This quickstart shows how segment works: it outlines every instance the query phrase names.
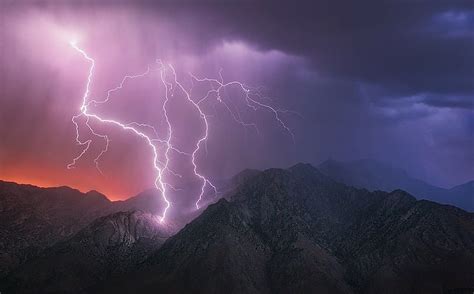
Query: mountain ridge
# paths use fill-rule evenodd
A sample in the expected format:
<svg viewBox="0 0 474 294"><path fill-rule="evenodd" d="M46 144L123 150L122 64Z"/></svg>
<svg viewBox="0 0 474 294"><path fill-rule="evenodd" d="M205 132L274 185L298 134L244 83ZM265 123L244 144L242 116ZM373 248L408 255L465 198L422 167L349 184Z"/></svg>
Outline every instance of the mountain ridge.
<svg viewBox="0 0 474 294"><path fill-rule="evenodd" d="M94 216L88 223L83 219L67 234L52 235L56 239L23 259L1 282L1 288L20 293L34 293L37 288L47 289L51 293L123 293L139 291L143 293L161 291L167 293L299 293L427 293L473 289L474 239L474 215L453 206L418 199L400 189L389 192L375 191L347 186L326 175L311 165L300 163L286 169L248 170L238 174L226 183L224 197L200 211L194 221L177 224L164 236L161 231L155 231L157 207L152 191L146 191L129 201L108 202L92 191L88 197L73 192L81 200L94 200L92 213L102 206L101 215L96 215L73 204L76 214L58 213L51 228L78 221L77 217ZM20 198L39 199L43 194L25 195L32 188L16 186L9 190L0 188L0 210L7 212L18 193ZM32 214L19 213L25 217L39 215L31 221L32 225L46 216L34 211L53 213L62 205L39 201L33 207L19 206ZM61 199L59 194L48 197L63 204L76 196L67 195ZM0 223L0 233L8 237L5 223ZM3 218L11 223L23 218ZM48 191L75 191L67 189L53 190ZM5 215L18 216L11 211ZM72 218L62 219L65 215Z"/></svg>
<svg viewBox="0 0 474 294"><path fill-rule="evenodd" d="M294 293L430 293L447 289L455 291L464 288L474 289L471 278L474 274L474 270L469 266L474 260L474 215L457 208L423 200L419 201L404 191L398 190L389 193L380 191L372 192L339 184L308 165L297 165L286 170L268 169L248 179L236 189L230 200L222 199L210 206L201 215L164 243L162 247L149 257L138 271L122 278L120 282L114 281L98 288L96 293L126 293L133 290L148 293L159 291L167 293ZM393 287L387 290L386 285Z"/></svg>
<svg viewBox="0 0 474 294"><path fill-rule="evenodd" d="M114 213L97 219L75 234L71 238L61 241L46 249L37 257L16 269L9 275L7 285L4 290L8 292L37 293L38 289L48 293L81 293L94 284L111 276L126 272L143 261L152 252L161 246L166 239L177 230L160 222L159 217L142 211L127 211Z"/></svg>
<svg viewBox="0 0 474 294"><path fill-rule="evenodd" d="M454 205L468 211L474 212L474 180L447 189L435 186L418 179L412 177L404 170L385 163L370 159L363 159L359 160L345 162L333 160L327 160L318 165L318 169L322 172L335 180L350 186L361 188L365 188L371 191L378 190L387 191L391 191L395 189L402 189L414 195L419 199L424 199L433 201L444 204L449 204Z"/></svg>
<svg viewBox="0 0 474 294"><path fill-rule="evenodd" d="M43 250L52 246L58 242L66 240L77 233L98 218L122 211L141 210L149 213L160 214L162 207L158 199L153 204L148 197L137 196L125 201L111 201L104 195L94 190L84 193L67 186L43 188L32 185L0 181L0 241L0 279L6 275L13 269L28 260L40 254ZM176 223L177 228L183 225L187 220L180 224L178 219Z"/></svg>

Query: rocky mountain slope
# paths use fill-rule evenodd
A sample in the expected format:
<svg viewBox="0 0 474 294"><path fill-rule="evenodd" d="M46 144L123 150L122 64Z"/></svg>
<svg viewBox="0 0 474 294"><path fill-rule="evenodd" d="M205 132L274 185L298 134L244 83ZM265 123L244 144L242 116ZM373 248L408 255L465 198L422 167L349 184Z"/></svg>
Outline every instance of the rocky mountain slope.
<svg viewBox="0 0 474 294"><path fill-rule="evenodd" d="M228 197L211 206L200 216L170 239L135 271L118 280L109 281L96 289L97 293L153 293L397 293L463 293L464 289L474 289L474 215L451 206L445 206L427 201L419 201L405 192L398 190L388 193L356 189L338 183L328 178L311 166L301 164L287 170L270 169L248 178Z"/></svg>
<svg viewBox="0 0 474 294"><path fill-rule="evenodd" d="M386 191L392 191L396 189L402 189L414 195L419 199L429 200L444 204L451 204L468 211L474 212L474 180L450 189L446 189L434 186L418 179L413 178L405 171L377 161L368 159L364 159L348 162L343 162L332 160L328 160L317 166L320 171L335 180L350 186L367 189L371 191L379 190Z"/></svg>
<svg viewBox="0 0 474 294"><path fill-rule="evenodd" d="M67 240L93 221L100 217L117 212L139 210L157 214L161 213L162 206L159 196L149 191L143 193L124 201L110 201L103 195L94 191L86 193L67 187L45 188L0 181L0 279L19 265L36 256L44 250L61 241ZM177 229L185 223L178 220L175 224Z"/></svg>
<svg viewBox="0 0 474 294"><path fill-rule="evenodd" d="M27 259L59 241L69 237L98 217L108 214L112 203L103 195L96 192L83 193L67 187L49 188L43 188L0 181L0 277L4 276L10 270Z"/></svg>
<svg viewBox="0 0 474 294"><path fill-rule="evenodd" d="M158 249L161 245L176 229L161 223L158 216L153 215L139 211L120 212L99 218L69 239L58 243L47 249L37 257L30 260L11 273L5 287L5 292L38 293L38 288L43 293L79 293L85 291L91 286L112 276L129 271L146 259L150 253Z"/></svg>
<svg viewBox="0 0 474 294"><path fill-rule="evenodd" d="M474 215L455 207L423 200L419 201L404 191L373 192L344 185L332 179L310 165L299 164L289 169L246 170L226 183L224 197L175 234L183 223L167 226L158 223L153 213L155 197L149 191L130 200L119 202L99 201L98 194L84 195L68 204L79 207L79 212L61 213L57 211L61 206L53 203L72 200L37 200L36 207L28 206L28 195L34 187L7 185L0 196L9 201L1 206L12 218L2 216L9 226L0 223L2 235L10 238L15 235L8 227L17 224L22 229L15 240L27 240L25 250L29 250L35 240L43 242L43 250L27 258L0 282L0 289L8 293L36 293L40 288L43 293L308 293L471 293L474 289ZM24 232L35 232L36 221L45 232L51 227L55 233L47 235L57 239L49 245L37 233L30 237ZM21 213L23 219L14 212L18 205L13 197L4 194L19 195L24 203L21 207L32 213ZM82 209L80 204L90 196L94 208ZM74 227L66 234L60 234L66 227ZM85 224L89 216L95 220Z"/></svg>

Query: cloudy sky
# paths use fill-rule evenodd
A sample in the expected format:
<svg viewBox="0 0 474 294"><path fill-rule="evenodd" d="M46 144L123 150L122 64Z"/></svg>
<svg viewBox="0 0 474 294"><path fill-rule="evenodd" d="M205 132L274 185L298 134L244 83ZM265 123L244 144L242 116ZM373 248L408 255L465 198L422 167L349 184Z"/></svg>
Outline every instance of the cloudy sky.
<svg viewBox="0 0 474 294"><path fill-rule="evenodd" d="M104 97L108 89L116 87L125 75L142 73L159 59L176 67L176 76L186 89L193 91L192 99L200 99L212 84L194 82L190 75L220 79L219 71L224 81L241 81L259 93L258 101L279 110L279 117L292 131L294 139L269 110L249 108L241 92L231 87L225 91L224 104L211 96L202 106L209 119L209 140L196 157L200 171L211 179L226 178L245 168L286 167L300 161L316 164L328 158L343 160L374 158L403 168L414 176L445 188L474 179L474 9L469 1L360 1L184 1L1 1L0 90L0 179L44 185L67 185L84 190L96 189L115 199L127 197L153 185L154 174L150 148L140 138L111 126L92 123L96 129L111 138L109 152L101 158L102 175L95 169L94 160L104 143L96 138L88 153L70 171L66 167L82 150L75 142L75 128L71 120L79 111L90 64L69 43L72 39L96 61L90 96L96 98ZM164 89L157 71L145 77L127 82L122 90L113 95L113 101L94 110L101 115L128 122L137 121L153 125L164 134L162 108ZM170 117L175 129L174 144L189 154L203 130L202 121L184 101L184 93L180 91L170 105ZM184 175L184 179L173 181L193 181L189 159L173 153L173 169ZM240 125L235 117L259 127ZM87 131L82 131L84 140L89 139Z"/></svg>

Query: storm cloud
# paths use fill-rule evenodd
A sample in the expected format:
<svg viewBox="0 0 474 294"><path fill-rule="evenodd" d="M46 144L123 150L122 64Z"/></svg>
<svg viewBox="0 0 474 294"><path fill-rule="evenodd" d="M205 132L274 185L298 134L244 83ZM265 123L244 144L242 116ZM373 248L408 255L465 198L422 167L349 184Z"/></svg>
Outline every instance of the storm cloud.
<svg viewBox="0 0 474 294"><path fill-rule="evenodd" d="M210 141L204 170L213 177L229 176L245 167L260 168L289 165L300 161L316 163L328 158L347 160L368 157L390 162L406 169L413 175L439 185L448 186L465 182L474 177L474 109L474 10L470 1L367 1L102 1L20 1L2 2L2 49L0 60L2 66L0 114L0 176L14 178L28 166L33 170L28 180L38 173L38 166L44 166L53 171L47 180L55 184L62 182L85 189L93 188L122 196L144 189L151 181L145 158L134 158L136 144L125 137L119 137L106 166L112 171L108 181L93 175L93 167L86 166L63 177L64 163L75 154L73 127L69 120L78 101L84 80L84 65L50 36L61 36L66 31L75 31L85 46L100 60L95 93L102 93L116 83L123 74L140 71L158 57L174 63L182 74L188 71L215 77L221 68L225 79L238 79L254 85L264 86L275 105L298 113L287 113L284 117L295 133L294 142L264 114L256 119L263 126L261 135L239 128L222 115L215 118L214 139ZM153 112L146 108L135 113L152 119ZM146 95L137 89L132 96ZM124 181L134 183L124 187Z"/></svg>

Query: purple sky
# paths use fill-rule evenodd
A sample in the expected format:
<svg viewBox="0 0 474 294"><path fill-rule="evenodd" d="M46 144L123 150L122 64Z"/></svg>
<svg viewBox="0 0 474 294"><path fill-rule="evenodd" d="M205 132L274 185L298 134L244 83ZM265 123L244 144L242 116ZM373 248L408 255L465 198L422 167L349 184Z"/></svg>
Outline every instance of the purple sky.
<svg viewBox="0 0 474 294"><path fill-rule="evenodd" d="M294 131L295 142L268 111L246 109L239 91L228 89L227 98L234 114L257 124L260 132L240 126L220 103L211 100L202 107L209 114L210 134L206 152L200 153L198 160L202 173L213 179L228 177L245 168L285 167L300 161L316 164L328 158L344 160L371 158L382 160L406 169L411 175L441 186L451 186L474 179L474 114L473 107L474 85L474 11L467 1L431 1L403 4L399 2L365 1L349 4L337 1L316 1L289 5L258 1L250 2L168 2L159 4L143 1L107 2L101 6L79 1L2 1L1 13L0 91L0 178L43 185L69 185L83 190L96 189L115 199L130 196L152 185L154 176L150 160L150 149L139 139L114 127L97 125L97 129L111 137L110 151L102 159L103 176L96 171L93 160L102 147L99 143L92 145L90 153L78 162L76 169L67 170L66 166L81 150L74 142L75 130L70 118L79 112L89 64L68 44L72 38L97 62L91 93L94 98L104 97L107 90L118 85L124 75L141 73L158 58L175 66L180 80L189 90L192 86L189 71L200 77L219 78L220 68L225 81L238 80L261 89L266 96L262 101L278 109L292 110L300 114L282 113L281 118ZM163 132L163 116L160 110L164 93L156 74L126 84L109 105L96 109L102 115L129 121L135 120L154 125ZM171 106L170 115L175 127L175 144L189 152L202 129L198 117L183 101L182 93ZM191 181L190 162L176 157L174 168ZM206 91L205 84L193 87L196 99Z"/></svg>

